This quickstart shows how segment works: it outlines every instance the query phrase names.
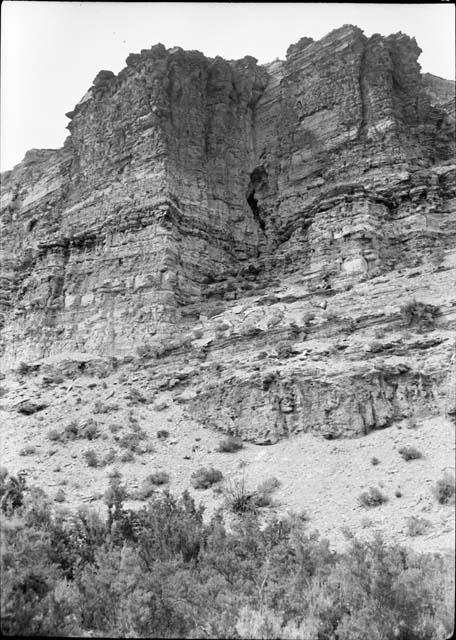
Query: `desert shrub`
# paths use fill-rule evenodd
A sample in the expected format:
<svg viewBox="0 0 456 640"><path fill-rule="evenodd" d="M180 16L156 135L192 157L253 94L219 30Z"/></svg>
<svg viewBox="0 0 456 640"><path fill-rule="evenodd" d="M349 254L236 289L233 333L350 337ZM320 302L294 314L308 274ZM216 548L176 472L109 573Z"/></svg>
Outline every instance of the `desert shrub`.
<svg viewBox="0 0 456 640"><path fill-rule="evenodd" d="M401 490L400 489L396 489L395 492L395 497L399 498L403 495Z"/></svg>
<svg viewBox="0 0 456 640"><path fill-rule="evenodd" d="M145 404L147 401L146 397L136 388L132 387L134 388L129 389L129 390L126 395L126 399L130 400L133 404Z"/></svg>
<svg viewBox="0 0 456 640"><path fill-rule="evenodd" d="M33 371L33 367L24 362L20 362L20 363L16 370L19 375L25 376L29 374Z"/></svg>
<svg viewBox="0 0 456 640"><path fill-rule="evenodd" d="M437 500L441 504L447 504L454 501L455 491L455 476L447 472L446 471L442 478L438 480L433 490L433 492Z"/></svg>
<svg viewBox="0 0 456 640"><path fill-rule="evenodd" d="M265 480L258 484L257 489L258 494L269 494L273 493L276 489L280 487L280 481L274 477L270 477L265 479Z"/></svg>
<svg viewBox="0 0 456 640"><path fill-rule="evenodd" d="M267 372L262 379L262 389L265 391L269 390L270 386L275 382L277 377L277 373L275 372Z"/></svg>
<svg viewBox="0 0 456 640"><path fill-rule="evenodd" d="M156 487L165 484L169 483L169 476L166 472L160 471L149 475L143 480L142 484L135 497L143 500L148 498L156 492Z"/></svg>
<svg viewBox="0 0 456 640"><path fill-rule="evenodd" d="M258 509L257 499L258 495L255 490L248 490L244 475L240 479L230 480L226 482L222 490L226 505L229 510L237 514L254 513Z"/></svg>
<svg viewBox="0 0 456 640"><path fill-rule="evenodd" d="M440 309L434 305L428 304L416 300L412 300L401 306L400 311L401 317L405 326L409 327L414 326L421 330L434 328L435 320L440 314Z"/></svg>
<svg viewBox="0 0 456 640"><path fill-rule="evenodd" d="M168 483L170 478L169 479L169 474L163 471L158 471L147 476L148 481L155 485L160 485Z"/></svg>
<svg viewBox="0 0 456 640"><path fill-rule="evenodd" d="M217 470L212 467L206 468L201 467L197 470L191 475L191 482L192 486L196 489L208 489L214 484L221 481L223 479L223 475L221 471Z"/></svg>
<svg viewBox="0 0 456 640"><path fill-rule="evenodd" d="M54 441L62 441L64 438L64 433L60 431L57 429L53 428L48 431L47 436L49 440Z"/></svg>
<svg viewBox="0 0 456 640"><path fill-rule="evenodd" d="M104 457L102 461L101 466L109 465L115 461L117 455L115 449L111 448L110 448Z"/></svg>
<svg viewBox="0 0 456 640"><path fill-rule="evenodd" d="M125 450L120 457L120 461L124 463L131 462L136 458L131 450Z"/></svg>
<svg viewBox="0 0 456 640"><path fill-rule="evenodd" d="M419 450L412 446L405 446L398 449L399 453L405 461L411 461L409 460L419 459L423 457L423 455Z"/></svg>
<svg viewBox="0 0 456 640"><path fill-rule="evenodd" d="M31 445L27 445L19 451L19 455L22 456L26 456L35 454L37 450L35 446Z"/></svg>
<svg viewBox="0 0 456 640"><path fill-rule="evenodd" d="M360 505L369 508L379 506L387 501L388 499L378 488L374 487L370 487L368 492L364 492L360 494L359 499Z"/></svg>
<svg viewBox="0 0 456 640"><path fill-rule="evenodd" d="M376 457L374 455L371 459L371 465L376 466L379 464L380 464L380 460Z"/></svg>
<svg viewBox="0 0 456 640"><path fill-rule="evenodd" d="M11 476L4 466L0 478L0 498L1 510L3 513L10 514L18 508L22 506L24 498L24 492L26 488L26 483L24 477L19 474L16 476Z"/></svg>
<svg viewBox="0 0 456 640"><path fill-rule="evenodd" d="M120 447L124 448L131 451L133 453L141 453L145 452L145 447L140 443L145 439L145 434L142 430L141 432L131 432L126 434L119 439L119 443Z"/></svg>
<svg viewBox="0 0 456 640"><path fill-rule="evenodd" d="M277 355L279 359L286 359L292 356L294 352L293 353L293 349L291 345L286 343L283 343L278 345L277 350Z"/></svg>
<svg viewBox="0 0 456 640"><path fill-rule="evenodd" d="M64 431L64 438L68 440L73 440L79 437L79 429L77 421L73 420L69 424L65 426Z"/></svg>
<svg viewBox="0 0 456 640"><path fill-rule="evenodd" d="M232 436L228 436L219 442L218 446L217 451L222 452L234 452L239 450L243 448L243 442L238 438Z"/></svg>
<svg viewBox="0 0 456 640"><path fill-rule="evenodd" d="M137 356L142 359L146 359L150 358L155 357L155 350L150 344L146 343L143 344L138 346L136 349Z"/></svg>
<svg viewBox="0 0 456 640"><path fill-rule="evenodd" d="M157 490L155 485L146 478L142 483L140 487L137 492L132 492L132 497L141 500L145 500L154 494Z"/></svg>
<svg viewBox="0 0 456 640"><path fill-rule="evenodd" d="M428 531L431 526L431 522L427 519L416 516L410 516L407 520L407 535L413 537L422 535Z"/></svg>
<svg viewBox="0 0 456 640"><path fill-rule="evenodd" d="M93 467L95 468L99 466L100 466L100 462L98 458L97 453L92 449L88 449L90 450L86 450L83 454L84 459L89 467Z"/></svg>
<svg viewBox="0 0 456 640"><path fill-rule="evenodd" d="M79 434L79 438L85 438L89 440L93 440L99 437L100 435L97 424L94 420L89 419L83 426Z"/></svg>
<svg viewBox="0 0 456 640"><path fill-rule="evenodd" d="M167 430L163 429L157 431L157 435L156 433L158 439L165 439L169 437L169 433Z"/></svg>
<svg viewBox="0 0 456 640"><path fill-rule="evenodd" d="M97 400L94 404L94 406L92 412L95 414L104 414L109 413L109 412L118 410L119 407L118 404L110 404L104 403L99 400Z"/></svg>
<svg viewBox="0 0 456 640"><path fill-rule="evenodd" d="M66 496L64 491L61 487L56 493L55 498L54 496L54 501L60 503L65 501L66 500Z"/></svg>

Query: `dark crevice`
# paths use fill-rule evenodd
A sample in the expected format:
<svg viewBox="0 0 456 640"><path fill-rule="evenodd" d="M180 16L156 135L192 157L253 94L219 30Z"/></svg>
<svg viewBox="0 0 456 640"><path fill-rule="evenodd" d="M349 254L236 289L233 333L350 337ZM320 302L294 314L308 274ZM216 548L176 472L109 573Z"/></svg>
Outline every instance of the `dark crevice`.
<svg viewBox="0 0 456 640"><path fill-rule="evenodd" d="M265 234L265 222L261 215L261 210L256 196L256 192L267 185L267 181L268 175L264 167L259 166L254 169L250 175L250 180L246 195L246 198L255 220Z"/></svg>
<svg viewBox="0 0 456 640"><path fill-rule="evenodd" d="M255 197L255 191L253 191L247 199L247 201L250 207L254 217L256 221L259 225L263 232L265 232L265 223L261 218L257 200Z"/></svg>
<svg viewBox="0 0 456 640"><path fill-rule="evenodd" d="M365 142L367 135L367 120L368 98L368 84L366 76L366 56L368 44L366 41L364 45L360 63L359 74L359 89L361 106L360 123L358 130L358 140Z"/></svg>

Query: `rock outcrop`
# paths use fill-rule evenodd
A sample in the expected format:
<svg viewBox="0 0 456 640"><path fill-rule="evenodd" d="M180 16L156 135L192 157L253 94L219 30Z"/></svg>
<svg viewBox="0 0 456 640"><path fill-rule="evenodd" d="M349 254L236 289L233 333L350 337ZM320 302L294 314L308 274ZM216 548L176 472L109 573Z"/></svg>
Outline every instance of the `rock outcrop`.
<svg viewBox="0 0 456 640"><path fill-rule="evenodd" d="M358 27L346 25L315 42L305 37L288 49L286 60L259 66L252 56L233 62L159 45L127 57L127 66L117 75L101 70L83 99L68 113L70 134L61 150L30 150L20 164L2 176L2 250L0 292L4 368L68 352L90 353L123 361L139 358L156 389L171 388L203 423L264 443L297 431L316 431L328 437L362 434L418 412L453 411L451 386L454 374L455 246L454 83L420 72L417 42L403 34L366 37ZM440 309L433 331L405 333L400 307L414 296Z"/></svg>

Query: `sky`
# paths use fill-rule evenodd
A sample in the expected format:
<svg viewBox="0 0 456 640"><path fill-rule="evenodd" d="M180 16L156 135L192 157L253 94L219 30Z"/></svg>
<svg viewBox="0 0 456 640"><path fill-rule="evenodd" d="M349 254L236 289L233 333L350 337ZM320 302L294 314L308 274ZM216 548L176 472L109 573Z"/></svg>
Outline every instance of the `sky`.
<svg viewBox="0 0 456 640"><path fill-rule="evenodd" d="M261 63L284 58L288 46L304 36L319 39L333 29L346 24L356 24L369 36L375 33L387 35L401 31L415 37L423 52L419 59L423 71L450 79L455 79L455 6L449 3L430 4L340 3L158 2L59 2L6 0L2 5L1 38L1 136L0 167L3 172L21 161L28 148L60 148L69 133L66 127L68 120L64 114L72 109L87 91L99 70L104 69L117 73L124 67L126 56L161 42L167 47L180 46L185 49L196 49L211 57L219 55L227 59L236 59L251 54Z"/></svg>

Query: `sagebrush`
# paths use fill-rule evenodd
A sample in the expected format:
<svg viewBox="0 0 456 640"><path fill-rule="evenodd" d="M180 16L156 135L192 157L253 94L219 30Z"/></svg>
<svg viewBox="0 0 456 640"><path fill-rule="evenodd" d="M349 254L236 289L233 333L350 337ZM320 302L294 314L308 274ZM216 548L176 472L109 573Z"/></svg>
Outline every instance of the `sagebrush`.
<svg viewBox="0 0 456 640"><path fill-rule="evenodd" d="M27 487L25 482L2 472L0 479L2 554L1 630L4 635L25 636L269 638L300 638L310 640L396 640L440 640L451 635L453 625L454 561L452 555L412 553L400 545L390 546L378 535L364 542L353 537L346 552L335 552L316 533L309 533L302 518L290 516L263 521L249 510L227 527L220 511L205 523L202 510L186 492L179 499L167 492L156 495L138 511L123 506L127 492L119 472L112 472L105 498L107 517L84 506L74 513L54 509L52 501L40 489Z"/></svg>

